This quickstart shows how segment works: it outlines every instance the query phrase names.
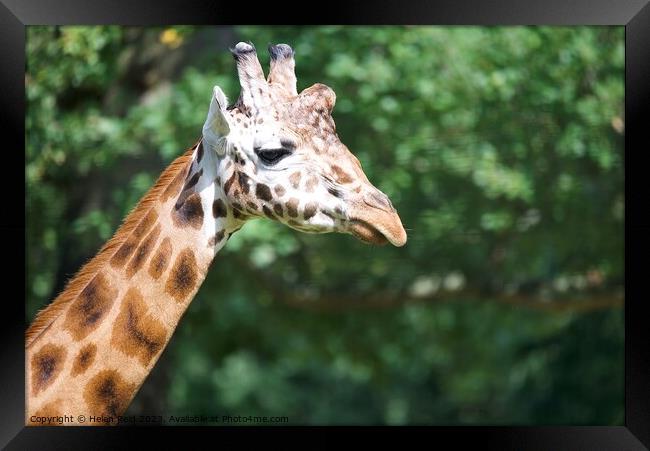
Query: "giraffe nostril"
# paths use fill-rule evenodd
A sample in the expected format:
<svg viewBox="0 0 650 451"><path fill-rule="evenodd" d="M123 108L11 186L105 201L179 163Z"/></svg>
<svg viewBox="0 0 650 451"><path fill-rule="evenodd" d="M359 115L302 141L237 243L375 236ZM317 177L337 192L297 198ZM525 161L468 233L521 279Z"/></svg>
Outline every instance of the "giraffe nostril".
<svg viewBox="0 0 650 451"><path fill-rule="evenodd" d="M366 193L364 196L364 202L372 207L379 208L386 211L390 212L394 212L396 211L392 204L390 200L385 194L380 191L375 189Z"/></svg>

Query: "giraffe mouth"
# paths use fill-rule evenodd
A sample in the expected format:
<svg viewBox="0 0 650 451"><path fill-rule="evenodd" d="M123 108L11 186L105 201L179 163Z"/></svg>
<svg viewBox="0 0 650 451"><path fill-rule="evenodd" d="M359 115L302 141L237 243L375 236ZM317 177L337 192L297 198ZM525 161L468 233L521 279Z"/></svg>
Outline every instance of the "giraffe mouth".
<svg viewBox="0 0 650 451"><path fill-rule="evenodd" d="M353 236L354 236L361 241L368 244L381 245L386 245L389 241L378 229L362 219L355 219L350 222L350 230Z"/></svg>
<svg viewBox="0 0 650 451"><path fill-rule="evenodd" d="M407 240L407 236L397 212L393 209L389 210L382 208L353 208L349 217L348 228L348 232L364 243L379 245L384 245L390 243L397 247L405 246Z"/></svg>
<svg viewBox="0 0 650 451"><path fill-rule="evenodd" d="M364 191L358 197L348 200L349 207L347 211L349 220L348 225L348 231L359 240L366 243L377 245L384 245L390 243L399 248L406 244L407 236L397 212L386 195L373 186L369 184Z"/></svg>

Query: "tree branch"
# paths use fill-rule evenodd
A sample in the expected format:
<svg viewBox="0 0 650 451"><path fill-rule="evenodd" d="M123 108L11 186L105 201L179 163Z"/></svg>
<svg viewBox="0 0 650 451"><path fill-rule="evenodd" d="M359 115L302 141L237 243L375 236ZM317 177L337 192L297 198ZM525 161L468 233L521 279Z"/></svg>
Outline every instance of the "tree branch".
<svg viewBox="0 0 650 451"><path fill-rule="evenodd" d="M328 293L310 294L303 288L291 288L279 281L277 277L271 277L264 271L252 267L247 259L237 255L233 255L239 266L251 280L256 280L269 292L275 300L295 308L317 312L337 312L353 310L371 310L393 308L408 304L476 301L476 300L492 302L549 313L582 313L624 307L624 296L614 290L610 292L577 292L561 295L555 295L551 298L531 293L492 293L488 294L476 289L469 288L455 291L441 290L426 296L416 296L403 292L377 292L364 294L360 293Z"/></svg>
<svg viewBox="0 0 650 451"><path fill-rule="evenodd" d="M348 310L378 309L399 307L403 305L410 304L440 302L461 302L475 300L488 301L523 308L552 313L585 312L602 310L614 308L621 308L624 304L624 298L613 293L587 297L544 299L531 295L515 294L511 295L505 294L484 295L470 290L465 290L454 292L443 292L423 297L414 297L406 294L396 293L391 295L375 293L357 296L324 294L315 298L306 296L287 290L279 290L275 288L273 295L277 300L293 307L307 310L323 312L332 312Z"/></svg>

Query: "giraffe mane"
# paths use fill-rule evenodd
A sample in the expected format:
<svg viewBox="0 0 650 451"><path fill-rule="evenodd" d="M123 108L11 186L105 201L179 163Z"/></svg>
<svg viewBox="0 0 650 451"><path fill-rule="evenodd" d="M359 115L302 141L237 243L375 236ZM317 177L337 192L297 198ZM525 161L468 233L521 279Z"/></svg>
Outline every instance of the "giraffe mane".
<svg viewBox="0 0 650 451"><path fill-rule="evenodd" d="M163 172L155 183L126 217L121 225L110 240L104 244L97 254L88 261L67 283L64 290L46 307L40 310L26 332L26 347L30 346L40 334L44 332L65 310L72 301L77 298L100 269L106 265L110 259L131 234L157 201L165 189L183 169L187 167L192 158L193 151L201 140L191 147L182 155L174 160Z"/></svg>

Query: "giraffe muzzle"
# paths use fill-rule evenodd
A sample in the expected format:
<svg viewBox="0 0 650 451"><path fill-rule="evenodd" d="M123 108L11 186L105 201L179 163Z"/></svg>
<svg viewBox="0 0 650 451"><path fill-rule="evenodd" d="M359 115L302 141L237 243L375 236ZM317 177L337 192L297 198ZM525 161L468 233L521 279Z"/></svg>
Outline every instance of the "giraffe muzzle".
<svg viewBox="0 0 650 451"><path fill-rule="evenodd" d="M377 245L384 245L390 242L393 246L401 247L407 242L407 236L399 215L386 195L377 189L373 187L362 195L362 202L357 202L349 213L349 230L354 236L364 242Z"/></svg>

